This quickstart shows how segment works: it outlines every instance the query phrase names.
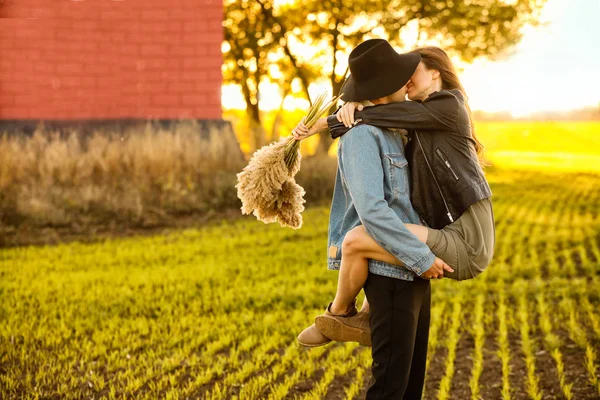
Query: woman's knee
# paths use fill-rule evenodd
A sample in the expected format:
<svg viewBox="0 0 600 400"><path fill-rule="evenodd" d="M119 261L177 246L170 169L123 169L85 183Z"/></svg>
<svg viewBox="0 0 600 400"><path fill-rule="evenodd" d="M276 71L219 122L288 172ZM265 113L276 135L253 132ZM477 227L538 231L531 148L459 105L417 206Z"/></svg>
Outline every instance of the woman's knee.
<svg viewBox="0 0 600 400"><path fill-rule="evenodd" d="M366 233L363 226L361 224L347 232L344 238L342 245L342 254L359 253L362 249L362 242Z"/></svg>

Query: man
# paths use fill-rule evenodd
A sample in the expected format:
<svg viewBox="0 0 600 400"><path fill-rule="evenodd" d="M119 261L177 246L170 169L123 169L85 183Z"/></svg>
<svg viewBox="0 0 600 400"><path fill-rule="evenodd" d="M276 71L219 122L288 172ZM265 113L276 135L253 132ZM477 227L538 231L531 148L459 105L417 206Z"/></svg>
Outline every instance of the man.
<svg viewBox="0 0 600 400"><path fill-rule="evenodd" d="M340 138L338 150L338 168L330 214L328 245L328 269L340 269L341 245L347 232L361 223L374 240L400 260L406 268L376 260L369 259L369 274L364 289L370 304L369 322L371 333L373 363L372 368L373 377L367 392L367 399L421 399L424 380L430 315L430 281L421 277L438 276L443 270L443 262L439 259L405 227L404 223L421 224L420 218L410 203L408 174L402 139L397 133L368 125L359 125ZM350 76L341 91L343 101L370 101L376 105L405 100L406 84L420 62L420 54L397 54L386 40L379 39L364 41L352 51L349 58ZM299 343L309 346L321 345L330 341L313 324L298 336ZM360 326L362 316L353 308L339 317L355 317L356 324ZM316 126L317 131L327 126ZM293 136L300 138L297 130Z"/></svg>

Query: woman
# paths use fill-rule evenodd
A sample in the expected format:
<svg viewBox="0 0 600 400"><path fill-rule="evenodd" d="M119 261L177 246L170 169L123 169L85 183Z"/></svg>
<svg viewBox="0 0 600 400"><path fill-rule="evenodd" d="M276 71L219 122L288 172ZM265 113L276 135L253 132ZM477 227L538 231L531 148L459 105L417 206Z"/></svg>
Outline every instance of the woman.
<svg viewBox="0 0 600 400"><path fill-rule="evenodd" d="M412 101L365 107L357 103L346 103L336 115L320 119L310 131L301 122L292 132L298 141L329 127L333 139L341 136L358 122L385 128L404 128L409 130L409 141L405 149L411 180L411 202L428 226L406 224L407 228L436 255L452 267L455 271L446 273L446 277L457 280L472 279L482 272L491 261L495 242L495 230L490 188L485 178L479 156L483 147L475 136L465 93L450 59L442 49L435 47L425 47L411 51L421 54L421 61L407 85L407 95ZM342 260L336 296L324 315L318 316L314 322L325 338L320 342L307 344L313 346L328 343L327 338L338 341L357 341L364 345L370 345L363 319L354 318L352 323L342 315L353 309L356 297L368 276L367 259L374 259L397 265L402 265L394 256L379 245L360 225L345 235L342 250ZM361 311L368 314L368 303L366 299ZM339 282L349 282L343 286Z"/></svg>

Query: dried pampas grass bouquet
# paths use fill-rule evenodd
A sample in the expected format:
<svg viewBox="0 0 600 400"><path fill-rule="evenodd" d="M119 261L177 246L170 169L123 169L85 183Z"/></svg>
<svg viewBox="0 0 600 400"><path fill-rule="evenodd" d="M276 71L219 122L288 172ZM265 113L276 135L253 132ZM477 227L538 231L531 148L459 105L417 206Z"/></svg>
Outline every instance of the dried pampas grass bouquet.
<svg viewBox="0 0 600 400"><path fill-rule="evenodd" d="M278 141L262 147L254 153L246 167L237 176L238 181L236 185L238 198L242 201L241 210L243 214L253 214L261 221L265 223L278 222L283 227L298 229L302 226L302 213L305 201L303 197L305 193L304 189L296 183L294 177L299 170L301 164L300 141L288 136ZM337 102L339 95L326 103L327 93L321 93L308 111L304 124L309 128L313 126L321 115Z"/></svg>

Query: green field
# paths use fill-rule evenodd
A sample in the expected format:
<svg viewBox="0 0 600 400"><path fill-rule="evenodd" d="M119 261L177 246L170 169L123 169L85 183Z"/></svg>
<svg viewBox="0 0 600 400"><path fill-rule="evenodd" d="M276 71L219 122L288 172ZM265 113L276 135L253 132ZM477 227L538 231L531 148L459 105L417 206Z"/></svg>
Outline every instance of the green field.
<svg viewBox="0 0 600 400"><path fill-rule="evenodd" d="M495 164L506 168L555 170L577 172L586 171L600 173L600 121L548 121L546 122L513 120L515 121L474 121L476 136L485 145L485 157ZM224 116L232 121L240 145L246 153L250 152L248 125L244 110L227 110ZM304 115L302 110L285 111L277 131L280 136L287 136ZM318 144L318 137L314 136L302 141L302 149L305 154L313 154ZM267 132L271 133L276 112L264 112L263 122ZM335 156L337 147L333 144L328 154Z"/></svg>
<svg viewBox="0 0 600 400"><path fill-rule="evenodd" d="M0 249L0 398L235 399L362 399L370 377L371 351L352 342L305 350L296 343L295 336L322 312L335 293L337 273L326 270L328 207L309 207L304 213L304 226L298 230L263 224L250 216L187 230L173 230L153 237L116 238L93 244L72 243L55 246ZM492 265L476 280L459 282L446 280L432 282L432 318L425 399L600 399L600 161L600 124L480 123L478 133L494 166L487 173L492 189L498 241Z"/></svg>
<svg viewBox="0 0 600 400"><path fill-rule="evenodd" d="M114 240L93 244L74 243L52 247L28 247L0 250L0 398L205 398L274 399L278 398L351 399L363 394L370 375L370 348L338 343L307 351L296 344L294 337L322 311L335 292L337 273L325 269L328 207L306 209L303 228L296 231L258 222L251 218L157 236ZM474 281L432 281L432 319L425 399L525 399L597 399L600 395L599 369L600 363L600 174L548 173L496 169L487 173L493 190L498 242L492 266Z"/></svg>
<svg viewBox="0 0 600 400"><path fill-rule="evenodd" d="M579 172L600 172L600 123L592 121L588 122L580 121L542 122L512 121L510 122L483 122L475 124L478 137L484 143L487 158L494 163L506 167L524 169L536 169Z"/></svg>

